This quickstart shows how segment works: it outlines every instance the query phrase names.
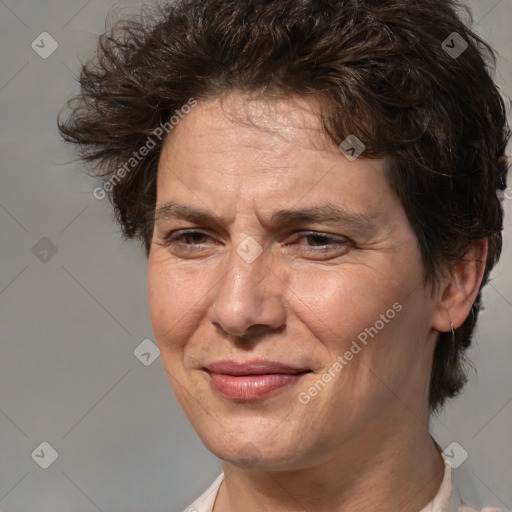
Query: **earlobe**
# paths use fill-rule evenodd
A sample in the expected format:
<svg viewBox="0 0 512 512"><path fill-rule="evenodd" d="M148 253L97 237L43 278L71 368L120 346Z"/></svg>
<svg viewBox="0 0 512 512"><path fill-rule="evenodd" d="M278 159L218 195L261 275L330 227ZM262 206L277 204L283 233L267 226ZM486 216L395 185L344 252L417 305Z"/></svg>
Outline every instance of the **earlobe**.
<svg viewBox="0 0 512 512"><path fill-rule="evenodd" d="M450 273L444 280L438 290L438 303L433 317L432 328L440 332L448 332L461 326L466 319L479 292L486 264L488 247L488 238L473 241L470 247L462 259L451 268Z"/></svg>

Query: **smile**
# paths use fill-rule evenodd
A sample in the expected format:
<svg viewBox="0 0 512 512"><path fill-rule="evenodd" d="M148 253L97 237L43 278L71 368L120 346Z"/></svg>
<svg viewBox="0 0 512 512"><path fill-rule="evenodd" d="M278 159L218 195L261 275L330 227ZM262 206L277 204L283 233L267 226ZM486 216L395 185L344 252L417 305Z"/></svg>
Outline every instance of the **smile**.
<svg viewBox="0 0 512 512"><path fill-rule="evenodd" d="M246 375L234 375L214 373L208 372L210 376L210 383L212 390L224 398L234 400L243 400L248 401L258 399L272 392L297 383L306 374L311 371L305 371L300 373L289 373Z"/></svg>
<svg viewBox="0 0 512 512"><path fill-rule="evenodd" d="M229 361L220 361L209 364L204 369L209 377L210 386L213 392L226 399L247 401L256 400L276 391L297 383L308 373L312 370L272 361L257 360L240 363Z"/></svg>

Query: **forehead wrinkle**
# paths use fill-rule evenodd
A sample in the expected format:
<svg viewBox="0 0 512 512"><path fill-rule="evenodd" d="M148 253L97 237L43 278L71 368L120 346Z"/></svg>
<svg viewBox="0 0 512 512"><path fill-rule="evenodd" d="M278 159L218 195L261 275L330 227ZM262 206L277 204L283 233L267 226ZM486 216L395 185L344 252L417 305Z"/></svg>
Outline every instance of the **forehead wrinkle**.
<svg viewBox="0 0 512 512"><path fill-rule="evenodd" d="M302 225L310 223L327 224L339 227L350 226L364 233L372 233L379 225L383 216L380 211L369 214L350 210L340 205L327 203L294 209L292 208L274 211L271 215L269 220L265 220L260 212L256 212L256 216L263 226L269 229L276 229L286 227ZM156 208L155 215L155 220L160 221L178 218L192 222L219 228L223 228L230 223L208 208L198 207L175 201L170 201Z"/></svg>
<svg viewBox="0 0 512 512"><path fill-rule="evenodd" d="M332 149L334 145L325 132L321 119L321 112L317 104L317 100L312 97L305 98L299 97L273 98L269 97L263 98L252 98L246 94L240 93L232 93L229 95L207 101L211 105L205 106L211 113L215 111L215 101L217 100L225 119L232 123L255 132L265 134L271 137L277 137L284 142L304 148L321 151ZM233 126L221 127L222 132L231 130ZM298 141L297 131L305 134Z"/></svg>

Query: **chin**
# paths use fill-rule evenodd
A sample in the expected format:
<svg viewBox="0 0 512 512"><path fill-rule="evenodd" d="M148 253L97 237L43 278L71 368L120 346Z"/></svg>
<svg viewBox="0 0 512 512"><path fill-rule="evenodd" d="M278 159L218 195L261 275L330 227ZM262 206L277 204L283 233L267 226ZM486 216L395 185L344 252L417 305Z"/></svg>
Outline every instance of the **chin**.
<svg viewBox="0 0 512 512"><path fill-rule="evenodd" d="M221 435L212 434L211 430L202 440L208 450L219 459L242 469L255 469L263 471L283 471L296 469L304 464L304 445L287 431L283 431L285 437L278 439L271 436L272 430L264 431L257 431L256 426L252 436L247 429L244 436L231 436L225 432ZM302 448L301 452L297 448Z"/></svg>

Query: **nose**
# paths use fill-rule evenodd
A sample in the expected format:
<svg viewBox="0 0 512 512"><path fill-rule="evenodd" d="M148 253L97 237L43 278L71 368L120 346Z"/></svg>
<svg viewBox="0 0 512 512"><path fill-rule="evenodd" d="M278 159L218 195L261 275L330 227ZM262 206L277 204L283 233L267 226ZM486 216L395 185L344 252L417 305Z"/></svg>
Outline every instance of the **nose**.
<svg viewBox="0 0 512 512"><path fill-rule="evenodd" d="M284 327L286 316L283 301L283 295L286 287L272 267L272 257L267 254L265 250L252 262L248 262L236 252L234 247L230 257L228 270L221 279L215 292L215 299L211 309L211 319L213 324L230 335L239 338L253 336L270 331L275 331Z"/></svg>

